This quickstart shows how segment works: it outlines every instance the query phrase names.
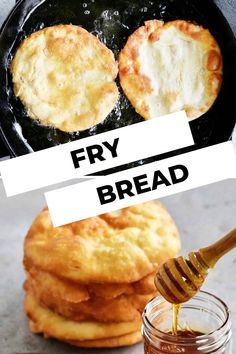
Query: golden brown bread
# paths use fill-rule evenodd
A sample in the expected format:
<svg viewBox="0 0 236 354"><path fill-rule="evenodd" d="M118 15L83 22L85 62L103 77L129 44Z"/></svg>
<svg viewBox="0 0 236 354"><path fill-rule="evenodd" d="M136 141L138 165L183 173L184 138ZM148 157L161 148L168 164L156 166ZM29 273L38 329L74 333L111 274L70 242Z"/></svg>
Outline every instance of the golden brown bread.
<svg viewBox="0 0 236 354"><path fill-rule="evenodd" d="M25 312L30 320L30 324L31 330L35 333L42 333L48 337L56 338L65 341L82 341L103 339L117 337L138 331L141 327L141 319L129 322L113 323L103 323L92 321L72 321L61 316L40 305L36 300L30 291L27 291L24 304Z"/></svg>
<svg viewBox="0 0 236 354"><path fill-rule="evenodd" d="M177 229L172 219L166 210L160 203L150 202L123 209L113 213L109 213L56 228L53 228L48 210L44 209L34 221L26 237L24 252L24 264L28 271L35 267L63 278L84 284L93 283L115 283L119 284L136 282L155 271L162 262L176 255L180 247L180 241Z"/></svg>
<svg viewBox="0 0 236 354"><path fill-rule="evenodd" d="M23 41L17 50L11 66L12 75L15 95L21 99L32 119L40 120L41 124L55 127L63 131L69 132L85 130L103 121L113 108L118 98L118 90L114 81L118 72L117 64L111 51L93 35L81 27L70 25L59 25L46 28L32 34Z"/></svg>
<svg viewBox="0 0 236 354"><path fill-rule="evenodd" d="M109 348L126 346L130 346L135 344L141 341L142 340L142 336L141 331L137 331L129 334L117 337L109 338L100 340L82 341L70 341L69 343L75 346L81 347L96 348Z"/></svg>
<svg viewBox="0 0 236 354"><path fill-rule="evenodd" d="M28 274L28 278L34 287L37 287L38 292L46 294L44 296L59 298L70 303L79 303L83 301L86 301L95 297L110 300L114 299L121 295L128 295L133 294L146 295L154 293L156 289L154 282L155 272L150 274L136 282L132 283L114 284L116 283L96 283L82 284L67 280L36 268L31 268Z"/></svg>
<svg viewBox="0 0 236 354"><path fill-rule="evenodd" d="M139 320L146 304L154 297L156 292L145 295L140 295L133 293L129 295L121 295L112 299L103 298L96 296L96 295L87 300L77 302L70 299L69 300L55 295L55 292L49 292L41 283L41 285L33 278L29 276L25 286L26 290L31 292L35 298L41 305L66 318L76 321L92 321L116 323L137 320Z"/></svg>
<svg viewBox="0 0 236 354"><path fill-rule="evenodd" d="M129 345L136 343L141 340L141 314L146 304L156 293L154 278L157 267L168 258L176 255L180 246L180 241L177 229L169 214L160 203L148 202L56 228L53 228L48 210L44 209L34 221L27 235L25 242L24 264L27 272L27 279L25 283L26 296L25 301L25 311L30 321L30 328L35 333L43 333L45 337L52 337L80 347L109 347Z"/></svg>
<svg viewBox="0 0 236 354"><path fill-rule="evenodd" d="M186 111L189 120L198 118L210 109L218 95L222 81L222 69L223 65L221 51L216 41L209 31L198 25L182 20L171 21L166 23L156 20L146 21L144 26L139 27L129 38L119 57L119 74L122 87L126 95L138 113L146 119L154 118L166 114L182 110Z"/></svg>

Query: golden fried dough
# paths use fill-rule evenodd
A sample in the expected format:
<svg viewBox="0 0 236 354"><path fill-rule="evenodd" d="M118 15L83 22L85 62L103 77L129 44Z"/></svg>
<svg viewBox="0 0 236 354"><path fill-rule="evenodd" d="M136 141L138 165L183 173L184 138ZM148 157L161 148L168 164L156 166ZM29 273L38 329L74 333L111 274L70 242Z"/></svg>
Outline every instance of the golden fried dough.
<svg viewBox="0 0 236 354"><path fill-rule="evenodd" d="M63 280L48 273L43 271L32 268L28 275L28 281L26 282L25 289L28 290L28 282L32 285L29 287L36 289L39 294L43 293L43 296L54 299L58 298L69 303L78 303L84 301L90 300L90 295L85 285L78 284L64 279Z"/></svg>
<svg viewBox="0 0 236 354"><path fill-rule="evenodd" d="M65 132L81 131L89 128L103 121L112 110L118 98L118 89L114 81L118 72L117 64L111 51L93 35L79 26L67 25L59 25L46 28L32 34L22 42L17 50L11 66L12 76L15 95L21 99L32 119L39 120L41 124L55 127Z"/></svg>
<svg viewBox="0 0 236 354"><path fill-rule="evenodd" d="M50 293L44 286L39 287L34 278L29 277L25 285L26 290L32 292L37 301L45 307L69 319L76 321L85 321L94 320L100 322L126 322L140 319L141 314L147 302L153 298L155 294L143 295L131 294L133 295L122 295L110 300L95 296L86 301L75 302L58 296L53 292Z"/></svg>
<svg viewBox="0 0 236 354"><path fill-rule="evenodd" d="M79 283L130 283L138 281L156 270L159 264L168 259L175 256L180 247L180 241L177 229L172 219L166 210L160 203L149 202L133 206L114 212L91 218L60 227L53 228L48 210L44 209L34 221L26 237L24 251L24 263L27 270L36 267L53 274Z"/></svg>
<svg viewBox="0 0 236 354"><path fill-rule="evenodd" d="M48 297L52 296L57 298L57 297L67 302L76 303L89 300L91 298L96 297L106 299L113 299L121 295L137 294L142 295L151 294L155 292L156 288L154 283L154 279L156 272L152 273L136 282L123 284L105 283L95 284L97 283L82 284L60 278L49 273L32 267L28 273L28 279L30 280L34 287L37 287L38 292L42 292Z"/></svg>
<svg viewBox="0 0 236 354"><path fill-rule="evenodd" d="M28 272L28 277L31 281L37 287L38 291L43 292L49 296L58 297L63 300L74 303L79 303L79 302L88 300L92 297L96 296L105 299L113 299L123 294L131 294L135 293L140 294L149 294L155 291L156 289L154 285L154 274L149 275L144 279L151 277L153 285L151 288L148 284L139 286L139 282L141 285L143 282L147 283L147 281L142 279L137 282L132 284L128 283L126 284L102 283L98 283L82 284L67 280L56 276L47 272L35 268L31 268Z"/></svg>
<svg viewBox="0 0 236 354"><path fill-rule="evenodd" d="M133 289L136 294L151 294L155 292L156 290L156 288L154 282L154 278L156 274L156 272L154 272L141 279L137 282L132 284Z"/></svg>
<svg viewBox="0 0 236 354"><path fill-rule="evenodd" d="M56 228L53 228L48 210L44 209L34 221L27 235L25 242L24 264L27 272L25 305L25 312L29 319L31 330L35 333L42 333L47 337L52 337L66 342L76 346L87 347L109 347L131 345L141 340L141 315L147 302L156 295L156 289L154 283L154 277L159 265L168 258L175 256L180 246L180 241L177 229L169 214L160 203L148 202Z"/></svg>
<svg viewBox="0 0 236 354"><path fill-rule="evenodd" d="M117 337L90 341L74 341L68 342L71 344L75 346L81 347L100 348L104 347L105 348L118 347L134 345L142 340L142 335L140 331L139 331L129 334Z"/></svg>
<svg viewBox="0 0 236 354"><path fill-rule="evenodd" d="M210 109L218 95L222 81L222 57L220 49L216 41L209 31L198 25L182 20L178 20L165 23L157 20L145 21L145 25L137 29L129 38L119 57L119 74L122 88L133 106L140 115L146 119L154 118L163 115L181 110L185 110L190 121L191 120L199 117Z"/></svg>
<svg viewBox="0 0 236 354"><path fill-rule="evenodd" d="M63 341L82 341L103 339L117 337L135 332L141 330L141 319L132 322L110 323L104 323L89 321L78 322L67 319L39 305L30 291L28 291L25 300L25 312L30 320L30 324L31 330L35 333L42 333L47 336L59 339Z"/></svg>
<svg viewBox="0 0 236 354"><path fill-rule="evenodd" d="M104 299L113 299L123 294L130 294L135 293L133 289L132 284L128 283L127 284L123 283L118 284L112 283L102 283L98 284L94 283L91 283L87 285L87 287L91 297L96 296L96 297L100 297Z"/></svg>

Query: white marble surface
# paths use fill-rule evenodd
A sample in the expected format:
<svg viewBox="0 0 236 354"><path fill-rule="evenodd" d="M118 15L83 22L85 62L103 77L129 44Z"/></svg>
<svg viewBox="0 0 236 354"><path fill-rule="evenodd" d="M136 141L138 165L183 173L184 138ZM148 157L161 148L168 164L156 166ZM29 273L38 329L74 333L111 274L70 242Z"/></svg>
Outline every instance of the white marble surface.
<svg viewBox="0 0 236 354"><path fill-rule="evenodd" d="M91 353L128 354L139 354L143 352L142 344L129 348L110 350L83 350L74 348L52 340L46 340L30 333L22 308L23 295L22 284L24 280L24 274L22 265L23 241L27 230L35 216L45 204L42 190L11 198L6 199L1 182L0 183L0 269L1 273L0 282L0 354L26 353L59 354ZM179 226L183 243L182 253L204 246L231 229L236 226L236 180L229 180L163 199ZM210 275L204 288L224 299L231 309L234 334L236 339L236 252L234 251L222 260ZM0 0L0 22L1 24L14 2L13 0Z"/></svg>

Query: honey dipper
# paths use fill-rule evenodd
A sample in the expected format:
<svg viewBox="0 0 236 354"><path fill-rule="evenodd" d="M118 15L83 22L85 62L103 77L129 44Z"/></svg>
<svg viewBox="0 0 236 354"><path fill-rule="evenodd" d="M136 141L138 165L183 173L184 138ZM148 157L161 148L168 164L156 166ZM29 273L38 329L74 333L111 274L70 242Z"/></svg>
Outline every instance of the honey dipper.
<svg viewBox="0 0 236 354"><path fill-rule="evenodd" d="M177 258L170 259L162 265L161 265L155 278L155 284L157 289L164 298L169 302L175 304L179 304L187 301L193 297L196 294L203 284L210 268L213 268L218 260L236 246L236 228L224 237L215 243L205 248L201 248L198 252L190 252L187 258L181 256Z"/></svg>

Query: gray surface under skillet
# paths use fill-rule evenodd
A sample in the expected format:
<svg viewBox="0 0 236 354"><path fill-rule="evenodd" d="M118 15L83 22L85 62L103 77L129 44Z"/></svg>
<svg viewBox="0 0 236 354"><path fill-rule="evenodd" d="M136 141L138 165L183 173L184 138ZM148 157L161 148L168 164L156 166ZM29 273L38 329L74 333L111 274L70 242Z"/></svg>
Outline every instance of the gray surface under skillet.
<svg viewBox="0 0 236 354"><path fill-rule="evenodd" d="M99 354L103 353L116 354L139 354L144 352L142 344L121 349L99 350L78 349L53 340L46 340L30 333L27 321L24 316L22 307L23 295L22 284L25 278L22 265L22 257L23 239L28 228L35 216L45 203L42 191L31 192L17 197L6 199L1 182L0 183L0 275L0 354L27 353L58 354L78 354L93 353ZM236 180L226 181L173 196L163 199L176 221L181 233L183 243L182 254L186 253L190 250L206 245L235 226L236 204ZM204 289L214 293L226 301L232 312L233 335L236 341L236 254L233 252L220 262L218 266L210 275ZM235 21L236 15L236 0L230 0L224 1L219 0L215 2L222 8L225 15L231 23L236 35L236 25ZM14 4L14 0L0 0L0 25Z"/></svg>

